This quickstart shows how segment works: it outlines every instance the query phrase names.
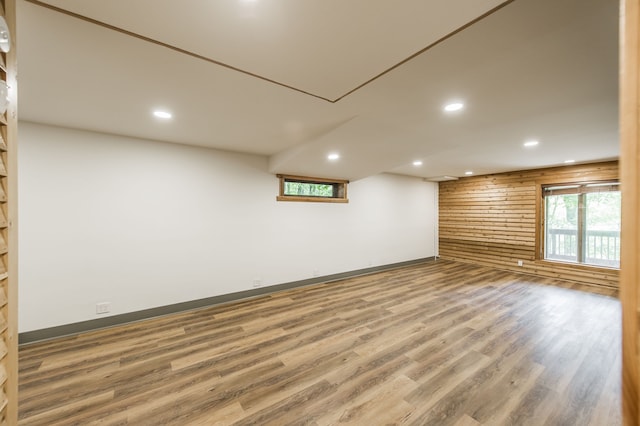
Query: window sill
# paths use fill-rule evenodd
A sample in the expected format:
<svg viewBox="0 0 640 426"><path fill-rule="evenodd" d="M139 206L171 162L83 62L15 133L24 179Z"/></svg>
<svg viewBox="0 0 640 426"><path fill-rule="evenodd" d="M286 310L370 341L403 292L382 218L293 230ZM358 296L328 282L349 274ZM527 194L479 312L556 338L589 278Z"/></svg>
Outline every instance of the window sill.
<svg viewBox="0 0 640 426"><path fill-rule="evenodd" d="M277 196L277 201L281 201L304 202L311 202L332 203L348 203L350 200L343 198L313 197L287 196Z"/></svg>
<svg viewBox="0 0 640 426"><path fill-rule="evenodd" d="M620 268L603 266L597 265L593 265L562 261L554 260L542 259L538 259L536 262L544 265L569 267L573 269L592 272L603 272L620 271Z"/></svg>

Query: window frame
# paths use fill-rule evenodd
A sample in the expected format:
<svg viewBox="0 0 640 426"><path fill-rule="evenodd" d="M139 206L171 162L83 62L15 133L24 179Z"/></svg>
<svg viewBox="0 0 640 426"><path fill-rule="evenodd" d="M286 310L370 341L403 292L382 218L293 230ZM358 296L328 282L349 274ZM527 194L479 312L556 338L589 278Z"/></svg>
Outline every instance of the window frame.
<svg viewBox="0 0 640 426"><path fill-rule="evenodd" d="M597 265L580 262L581 255L578 253L577 262L545 258L546 222L545 188L556 187L566 187L575 186L581 190L572 193L579 196L579 203L582 194L606 191L590 190L581 188L588 188L588 185L601 185L618 186L620 189L620 182L619 178L605 178L581 181L564 181L552 180L538 181L536 186L537 190L536 216L537 222L535 239L536 249L536 261L565 265L585 270L603 269L608 270L620 270L620 267ZM561 188L556 195L562 195L562 193L568 193L572 190L563 191ZM578 249L580 251L580 241ZM578 219L580 220L580 213Z"/></svg>
<svg viewBox="0 0 640 426"><path fill-rule="evenodd" d="M348 203L347 192L348 180L334 179L280 174L276 174L279 180L279 194L276 198L277 201L310 202L339 203ZM337 195L330 197L318 196L307 196L289 195L285 194L285 182L292 182L316 184L329 184L339 189L333 191Z"/></svg>

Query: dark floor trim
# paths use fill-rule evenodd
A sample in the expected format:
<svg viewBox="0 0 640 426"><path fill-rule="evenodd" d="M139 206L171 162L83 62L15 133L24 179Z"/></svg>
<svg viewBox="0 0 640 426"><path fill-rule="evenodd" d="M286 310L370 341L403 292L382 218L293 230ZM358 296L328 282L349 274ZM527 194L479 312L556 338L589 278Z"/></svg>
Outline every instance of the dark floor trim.
<svg viewBox="0 0 640 426"><path fill-rule="evenodd" d="M176 313L240 300L314 284L322 283L404 267L435 260L434 256L414 260L379 266L292 282L227 294L143 310L75 323L20 333L19 338L19 344L23 345L52 339L115 326Z"/></svg>

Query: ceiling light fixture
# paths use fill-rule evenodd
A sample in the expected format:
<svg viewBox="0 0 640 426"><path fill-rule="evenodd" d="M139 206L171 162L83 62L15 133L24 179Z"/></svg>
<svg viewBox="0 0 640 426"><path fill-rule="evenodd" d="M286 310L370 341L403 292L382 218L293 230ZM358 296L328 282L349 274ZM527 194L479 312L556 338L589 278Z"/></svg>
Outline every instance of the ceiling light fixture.
<svg viewBox="0 0 640 426"><path fill-rule="evenodd" d="M154 116L161 119L168 119L172 118L172 114L166 111L157 110L153 112L153 114Z"/></svg>
<svg viewBox="0 0 640 426"><path fill-rule="evenodd" d="M327 158L328 160L333 161L338 160L340 157L340 155L336 153L332 153L327 156Z"/></svg>
<svg viewBox="0 0 640 426"><path fill-rule="evenodd" d="M465 175L473 175L473 171L467 171L466 170Z"/></svg>
<svg viewBox="0 0 640 426"><path fill-rule="evenodd" d="M566 164L570 164L575 163L575 160L571 159L567 160L565 160L564 163Z"/></svg>
<svg viewBox="0 0 640 426"><path fill-rule="evenodd" d="M444 106L444 108L443 108L445 112L453 112L461 110L464 108L464 103L460 102L453 102Z"/></svg>
<svg viewBox="0 0 640 426"><path fill-rule="evenodd" d="M539 141L535 140L532 140L528 141L523 144L525 148L526 147L533 147L538 145L539 143Z"/></svg>
<svg viewBox="0 0 640 426"><path fill-rule="evenodd" d="M4 18L0 16L0 50L4 52L9 52L11 45L11 38L7 23Z"/></svg>
<svg viewBox="0 0 640 426"><path fill-rule="evenodd" d="M413 165L416 166L420 166L424 163L422 162L423 161L417 160L413 162Z"/></svg>

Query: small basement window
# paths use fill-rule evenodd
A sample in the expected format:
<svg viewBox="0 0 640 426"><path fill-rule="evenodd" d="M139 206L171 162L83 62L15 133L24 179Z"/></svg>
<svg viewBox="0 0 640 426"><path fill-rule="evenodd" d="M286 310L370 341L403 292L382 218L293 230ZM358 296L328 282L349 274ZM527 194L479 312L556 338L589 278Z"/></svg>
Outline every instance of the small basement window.
<svg viewBox="0 0 640 426"><path fill-rule="evenodd" d="M287 175L276 175L279 179L279 194L276 199L280 201L326 202L348 203L347 188L348 180L343 180L320 178L295 176Z"/></svg>

